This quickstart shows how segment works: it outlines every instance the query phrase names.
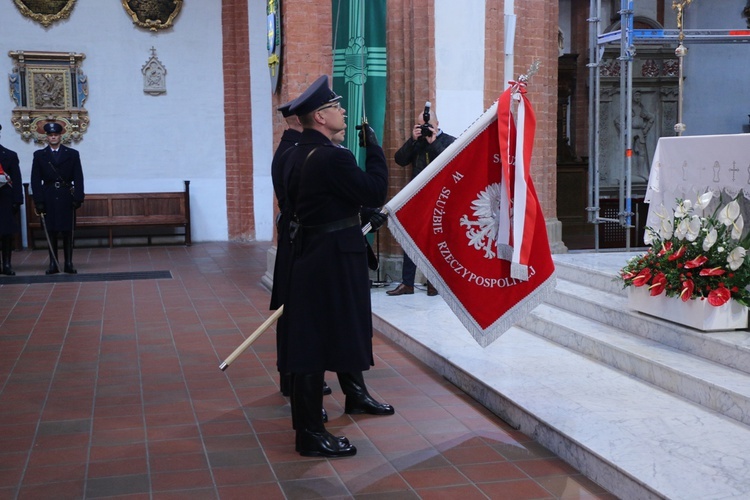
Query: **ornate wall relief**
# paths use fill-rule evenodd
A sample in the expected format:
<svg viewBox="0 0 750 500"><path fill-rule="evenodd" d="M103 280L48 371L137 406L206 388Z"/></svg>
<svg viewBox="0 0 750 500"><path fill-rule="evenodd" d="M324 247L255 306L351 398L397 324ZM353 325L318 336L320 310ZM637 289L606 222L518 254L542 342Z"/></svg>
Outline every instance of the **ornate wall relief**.
<svg viewBox="0 0 750 500"><path fill-rule="evenodd" d="M166 93L166 69L156 56L156 49L152 46L150 59L146 62L142 68L144 87L143 92L152 95L158 95Z"/></svg>
<svg viewBox="0 0 750 500"><path fill-rule="evenodd" d="M16 105L12 112L11 122L24 141L33 141L40 144L45 142L44 124L53 121L60 123L64 127L63 142L68 143L81 141L89 123L88 112L82 107L88 95L88 84L86 75L80 70L85 54L23 51L13 51L8 53L14 62L14 67L9 77L10 93Z"/></svg>
<svg viewBox="0 0 750 500"><path fill-rule="evenodd" d="M135 25L155 31L171 27L183 4L183 0L121 0L122 4L126 11L131 17Z"/></svg>
<svg viewBox="0 0 750 500"><path fill-rule="evenodd" d="M68 17L73 8L76 0L14 0L16 5L24 16L31 18L46 27L52 23Z"/></svg>

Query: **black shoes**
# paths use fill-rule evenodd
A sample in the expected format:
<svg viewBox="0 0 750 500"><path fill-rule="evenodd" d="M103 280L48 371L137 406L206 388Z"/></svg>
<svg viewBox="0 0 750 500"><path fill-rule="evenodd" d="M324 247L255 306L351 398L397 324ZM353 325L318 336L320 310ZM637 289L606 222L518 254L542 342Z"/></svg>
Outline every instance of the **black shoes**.
<svg viewBox="0 0 750 500"><path fill-rule="evenodd" d="M53 263L51 263L49 267L45 272L45 274L50 275L54 274L58 274L60 272L58 267Z"/></svg>
<svg viewBox="0 0 750 500"><path fill-rule="evenodd" d="M324 380L323 385L323 389L322 391L323 395L329 395L333 392L332 391L330 387Z"/></svg>
<svg viewBox="0 0 750 500"><path fill-rule="evenodd" d="M356 447L348 442L347 438L336 437L326 431L320 432L313 432L306 430L301 431L297 431L297 451L303 456L309 456L314 457L318 456L332 458L354 456L357 451Z"/></svg>
<svg viewBox="0 0 750 500"><path fill-rule="evenodd" d="M13 276L16 274L10 265L4 265L2 269L2 274L5 275L9 276Z"/></svg>
<svg viewBox="0 0 750 500"><path fill-rule="evenodd" d="M393 406L384 403L380 403L375 400L368 394L353 396L347 396L345 403L345 414L355 414L386 415L393 415L395 412Z"/></svg>
<svg viewBox="0 0 750 500"><path fill-rule="evenodd" d="M71 263L66 263L64 266L64 272L68 274L77 274L77 270L75 269Z"/></svg>
<svg viewBox="0 0 750 500"><path fill-rule="evenodd" d="M426 286L427 288L427 295L430 296L434 296L438 295L438 292L434 286L428 281L427 282Z"/></svg>

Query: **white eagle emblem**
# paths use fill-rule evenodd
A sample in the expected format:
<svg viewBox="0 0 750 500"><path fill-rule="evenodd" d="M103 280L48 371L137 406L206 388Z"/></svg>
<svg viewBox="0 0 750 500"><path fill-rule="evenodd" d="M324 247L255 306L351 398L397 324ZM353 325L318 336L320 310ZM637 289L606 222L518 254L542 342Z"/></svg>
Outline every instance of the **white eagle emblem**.
<svg viewBox="0 0 750 500"><path fill-rule="evenodd" d="M471 204L475 219L471 220L468 215L463 215L460 220L460 225L467 228L466 236L469 240L469 245L478 250L484 250L485 258L492 259L497 257L495 250L497 246L496 242L498 235L500 216L500 206L502 187L500 183L495 183L486 187Z"/></svg>

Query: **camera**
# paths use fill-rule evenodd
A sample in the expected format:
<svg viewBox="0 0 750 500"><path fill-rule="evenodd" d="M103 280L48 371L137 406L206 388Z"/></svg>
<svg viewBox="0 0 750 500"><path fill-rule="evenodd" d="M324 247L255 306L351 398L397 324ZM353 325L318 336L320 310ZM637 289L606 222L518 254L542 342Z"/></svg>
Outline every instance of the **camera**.
<svg viewBox="0 0 750 500"><path fill-rule="evenodd" d="M434 131L432 127L429 123L431 116L430 117L431 102L427 101L424 109L422 119L423 117L424 124L420 125L421 137L430 137L433 135Z"/></svg>

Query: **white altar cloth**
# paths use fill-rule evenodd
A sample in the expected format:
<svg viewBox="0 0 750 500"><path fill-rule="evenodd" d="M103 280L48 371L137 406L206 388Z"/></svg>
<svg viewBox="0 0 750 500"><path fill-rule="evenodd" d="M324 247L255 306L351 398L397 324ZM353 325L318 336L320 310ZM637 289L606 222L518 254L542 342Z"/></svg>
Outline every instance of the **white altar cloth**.
<svg viewBox="0 0 750 500"><path fill-rule="evenodd" d="M675 208L677 198L695 200L709 189L714 193L714 204L718 206L720 193L724 204L741 193L745 198L744 209L750 202L750 134L663 137L659 139L654 155L644 202L649 203L649 225L652 219L651 214L663 204L667 209Z"/></svg>

